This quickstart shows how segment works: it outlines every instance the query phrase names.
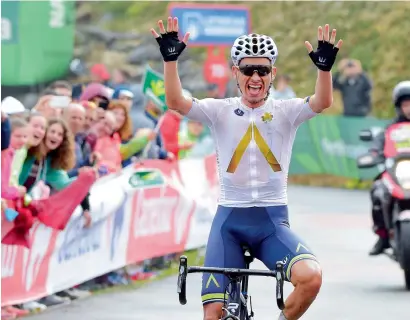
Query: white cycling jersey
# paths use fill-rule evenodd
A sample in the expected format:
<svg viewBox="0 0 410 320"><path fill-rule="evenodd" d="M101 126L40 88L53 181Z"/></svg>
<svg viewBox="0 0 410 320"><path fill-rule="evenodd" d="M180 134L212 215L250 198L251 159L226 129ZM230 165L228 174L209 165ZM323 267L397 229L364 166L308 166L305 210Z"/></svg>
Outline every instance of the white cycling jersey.
<svg viewBox="0 0 410 320"><path fill-rule="evenodd" d="M268 99L263 106L255 109L249 108L241 102L241 97L224 99L205 99L201 100L193 99L192 108L186 116L190 119L202 122L210 127L216 146L220 186L219 204L223 206L236 207L268 206L287 205L287 180L292 148L298 126L305 121L317 115L309 106L308 99L297 98L288 100L278 100Z"/></svg>

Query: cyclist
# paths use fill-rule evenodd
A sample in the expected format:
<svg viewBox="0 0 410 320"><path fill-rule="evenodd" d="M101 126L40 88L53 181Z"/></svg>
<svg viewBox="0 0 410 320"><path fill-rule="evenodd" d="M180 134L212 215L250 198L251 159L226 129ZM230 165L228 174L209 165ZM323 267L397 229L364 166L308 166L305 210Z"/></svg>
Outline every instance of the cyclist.
<svg viewBox="0 0 410 320"><path fill-rule="evenodd" d="M372 216L374 225L373 230L379 237L377 241L369 253L372 256L378 255L384 252L384 250L390 247L388 237L388 232L386 229L385 222L383 216L380 197L384 195L383 189L384 185L380 180L380 175L376 177L371 190ZM396 119L389 125L405 122L410 122L410 81L402 81L394 88L392 96L397 115ZM383 154L384 150L385 138L384 132L382 132L375 137L374 145L371 150L379 154Z"/></svg>
<svg viewBox="0 0 410 320"><path fill-rule="evenodd" d="M279 319L298 320L314 300L320 289L322 280L321 269L315 257L306 244L289 228L287 204L287 176L293 142L299 125L331 106L333 98L331 70L342 41L335 45L336 29L329 34L329 26L318 27L318 49L314 51L310 42L304 42L310 57L319 70L314 95L303 99L278 100L268 99L269 90L276 73L275 63L278 53L274 42L269 36L254 34L241 36L234 42L231 52L233 64L232 70L242 96L237 98L197 100L183 95L177 68L177 59L185 48L189 37L188 32L181 42L178 38L178 19L169 17L166 30L162 21L158 22L160 36L154 29L150 29L157 41L164 60L165 89L167 106L193 120L200 121L208 125L212 132L217 150L220 185L219 205L210 232L204 266L211 267L241 268L245 266L242 245L248 245L256 258L262 261L269 269L274 270L276 262L281 260L285 265L287 279L296 287L287 300ZM229 279L220 275L204 274L202 294L205 320L221 319L224 294Z"/></svg>

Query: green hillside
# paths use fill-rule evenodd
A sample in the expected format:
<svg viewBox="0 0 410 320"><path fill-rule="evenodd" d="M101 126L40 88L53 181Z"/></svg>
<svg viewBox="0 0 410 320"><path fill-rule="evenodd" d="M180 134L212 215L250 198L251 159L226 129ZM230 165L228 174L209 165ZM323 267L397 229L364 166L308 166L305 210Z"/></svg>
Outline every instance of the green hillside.
<svg viewBox="0 0 410 320"><path fill-rule="evenodd" d="M293 87L300 97L311 93L314 87L316 72L307 55L304 45L304 40L315 41L316 31L317 26L327 23L338 29L338 34L345 42L339 58L347 56L361 61L364 68L370 76L374 84L373 98L374 104L374 115L380 117L388 117L394 114L391 104L391 92L393 87L398 81L410 79L410 2L343 2L339 1L293 2L267 2L252 1L245 3L251 8L253 31L273 36L278 45L279 51L279 57L277 62L278 72L291 74L293 81ZM106 27L116 31L128 31L133 30L149 32L149 28L155 25L158 19L167 17L167 2L108 2L104 1L95 6L92 1L83 5L92 5L93 14L96 18L109 11L114 15L114 19L109 22ZM340 109L340 100L336 98L334 111ZM198 59L204 58L199 54Z"/></svg>

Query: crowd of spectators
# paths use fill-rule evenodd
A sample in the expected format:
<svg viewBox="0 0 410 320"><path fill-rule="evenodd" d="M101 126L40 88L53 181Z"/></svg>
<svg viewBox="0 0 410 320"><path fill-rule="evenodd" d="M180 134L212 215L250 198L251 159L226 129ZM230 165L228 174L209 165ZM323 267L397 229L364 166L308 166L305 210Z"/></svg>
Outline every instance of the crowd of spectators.
<svg viewBox="0 0 410 320"><path fill-rule="evenodd" d="M125 74L119 70L114 70L111 75L104 65L98 64L91 68L92 82L73 85L66 81L55 81L40 96L35 106L29 109L14 97L6 97L1 104L1 148L2 165L1 169L2 227L2 239L19 213L8 206L8 201L19 199L45 199L63 189L76 179L83 168L92 167L98 169L99 174L108 174L117 172L139 158L160 159L172 161L190 156L203 156L212 152L213 148L212 140L201 123L190 121L171 111L164 111L142 94L141 87L127 82ZM134 266L132 274L123 270L116 271L72 288L43 298L39 300L2 308L2 319L10 319L70 301L89 294L92 290L107 286L122 284L155 275L147 266L167 264L166 258L160 258ZM84 228L89 228L93 223L92 213L88 199L89 193L80 204L83 212ZM185 90L186 96L191 93Z"/></svg>

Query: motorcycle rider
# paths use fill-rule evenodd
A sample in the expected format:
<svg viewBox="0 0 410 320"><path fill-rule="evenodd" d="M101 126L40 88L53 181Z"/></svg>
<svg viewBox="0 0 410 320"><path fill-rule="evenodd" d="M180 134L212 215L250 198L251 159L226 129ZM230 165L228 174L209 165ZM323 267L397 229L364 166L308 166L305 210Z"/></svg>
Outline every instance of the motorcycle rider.
<svg viewBox="0 0 410 320"><path fill-rule="evenodd" d="M372 216L374 224L373 230L379 237L377 241L369 253L369 255L374 256L383 253L385 249L389 248L388 231L386 228L381 205L381 196L385 196L382 190L383 186L382 182L380 180L381 174L379 174L375 180L371 190L372 212ZM397 115L397 118L388 126L403 122L410 122L410 81L402 81L394 88L392 96ZM379 154L383 154L385 139L385 135L383 131L374 138L374 145L371 151ZM390 201L391 205L394 204Z"/></svg>

